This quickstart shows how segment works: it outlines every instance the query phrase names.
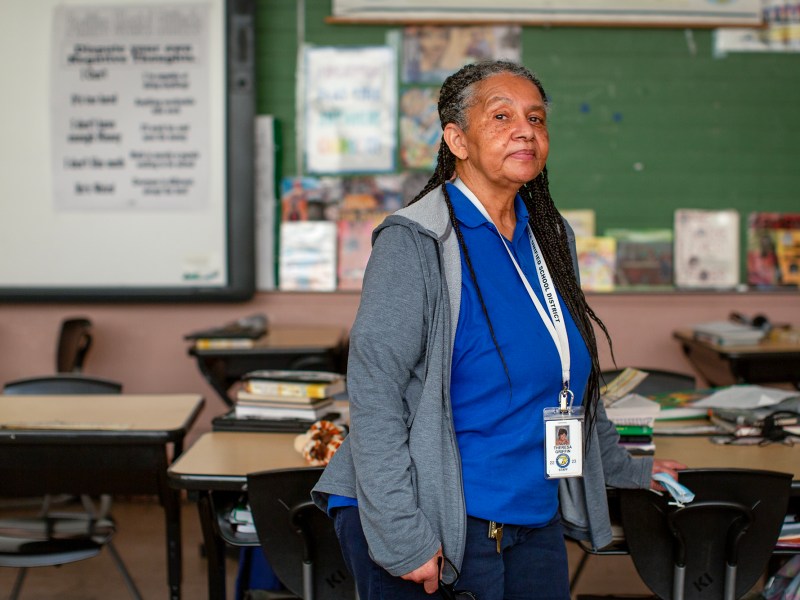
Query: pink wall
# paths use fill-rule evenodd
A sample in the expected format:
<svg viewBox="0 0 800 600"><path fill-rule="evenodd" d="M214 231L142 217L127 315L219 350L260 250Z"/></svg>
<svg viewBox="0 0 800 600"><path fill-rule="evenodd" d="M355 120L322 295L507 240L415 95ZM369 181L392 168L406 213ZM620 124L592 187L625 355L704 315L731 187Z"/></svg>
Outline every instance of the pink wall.
<svg viewBox="0 0 800 600"><path fill-rule="evenodd" d="M208 429L211 418L224 412L225 407L202 377L187 352L188 345L183 339L183 334L199 328L216 325L257 312L265 312L274 324L338 324L349 328L357 309L359 294L350 292L335 293L261 293L246 303L210 304L0 304L0 383L29 375L50 373L54 370L56 338L61 318L86 314L94 323L94 342L86 363L86 373L122 381L128 393L172 393L195 392L204 395L208 403L192 436ZM690 368L671 336L673 330L698 322L725 319L733 309L747 315L764 314L772 320L800 326L800 293L744 293L591 294L588 300L612 334L617 364L670 369L689 372ZM609 353L601 342L601 364L605 369L612 366Z"/></svg>

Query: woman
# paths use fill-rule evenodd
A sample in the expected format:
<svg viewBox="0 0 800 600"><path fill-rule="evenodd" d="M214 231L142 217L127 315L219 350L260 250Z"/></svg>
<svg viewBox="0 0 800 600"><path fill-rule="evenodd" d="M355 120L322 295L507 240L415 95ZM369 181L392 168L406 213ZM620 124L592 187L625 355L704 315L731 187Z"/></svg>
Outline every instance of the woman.
<svg viewBox="0 0 800 600"><path fill-rule="evenodd" d="M524 67L503 61L468 65L444 81L438 106L443 133L436 172L412 204L389 217L376 231L358 314L351 333L348 375L352 430L313 491L318 505L333 515L345 558L356 579L360 598L424 598L437 590L440 575L447 583L460 571L458 586L481 600L520 598L569 598L564 531L599 548L611 542L605 486L648 487L653 469L675 473L679 463L632 458L617 445L618 438L600 403L598 357L591 319L600 324L579 290L572 234L550 199L545 168L549 148L546 95L537 79ZM571 394L586 412L583 435L570 425L572 444L585 439L582 477L547 477L549 456L543 412Z"/></svg>

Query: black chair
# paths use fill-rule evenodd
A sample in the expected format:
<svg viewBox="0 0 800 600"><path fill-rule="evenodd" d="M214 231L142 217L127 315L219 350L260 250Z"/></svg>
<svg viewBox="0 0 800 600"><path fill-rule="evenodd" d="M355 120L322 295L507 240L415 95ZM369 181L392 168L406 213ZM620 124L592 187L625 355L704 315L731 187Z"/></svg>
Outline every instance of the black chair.
<svg viewBox="0 0 800 600"><path fill-rule="evenodd" d="M636 369L647 372L647 376L633 391L644 396L691 389L696 389L696 378L692 375L665 370L636 367ZM591 555L624 555L629 553L623 535L616 535L612 544L602 549L595 550L587 543L580 541L576 542L584 552L570 579L570 589L574 590L589 560ZM609 507L612 523L616 527L619 523L619 509L617 496L613 492L609 498ZM624 368L601 371L601 383L609 383L623 372Z"/></svg>
<svg viewBox="0 0 800 600"><path fill-rule="evenodd" d="M122 385L116 381L72 373L59 374L26 378L6 382L2 392L7 395L57 395L80 394L119 394L122 390Z"/></svg>
<svg viewBox="0 0 800 600"><path fill-rule="evenodd" d="M19 516L0 519L0 567L14 567L20 569L10 596L11 600L17 599L29 567L54 566L91 558L99 554L103 547L107 547L133 598L140 600L141 595L112 541L116 527L110 512L112 499L110 495L102 495L97 508L91 497L84 495L79 498L82 507L81 511L51 510L55 500L52 496L46 496L42 501L41 508L35 516ZM59 394L120 394L123 386L118 382L70 373L49 376L35 377L6 382L3 394L16 395Z"/></svg>
<svg viewBox="0 0 800 600"><path fill-rule="evenodd" d="M623 528L632 560L645 585L660 598L667 600L723 599L734 600L743 597L763 575L775 546L788 505L792 478L790 474L771 471L744 469L696 469L681 471L680 482L695 493L695 499L683 507L671 505L668 497L646 490L620 490L620 506Z"/></svg>
<svg viewBox="0 0 800 600"><path fill-rule="evenodd" d="M648 375L633 391L638 394L645 396L656 394L692 389L696 389L696 380L694 375L665 370L635 367L637 369L646 372ZM609 383L616 377L622 373L625 369L615 369L611 370L604 370L601 374L601 382Z"/></svg>
<svg viewBox="0 0 800 600"><path fill-rule="evenodd" d="M82 317L65 318L61 324L56 351L56 373L63 373L73 372L78 373L82 371L84 362L92 341L91 329L92 323L88 318Z"/></svg>
<svg viewBox="0 0 800 600"><path fill-rule="evenodd" d="M305 600L350 600L356 597L354 582L345 565L331 519L314 505L309 494L323 471L323 467L304 468L266 471L248 474L247 491L256 531L264 553L278 578L288 590Z"/></svg>

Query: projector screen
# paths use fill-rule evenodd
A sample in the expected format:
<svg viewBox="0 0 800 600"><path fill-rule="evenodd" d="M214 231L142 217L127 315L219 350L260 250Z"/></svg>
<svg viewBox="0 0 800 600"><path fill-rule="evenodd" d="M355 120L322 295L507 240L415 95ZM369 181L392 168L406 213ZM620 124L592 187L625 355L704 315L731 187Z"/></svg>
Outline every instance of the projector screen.
<svg viewBox="0 0 800 600"><path fill-rule="evenodd" d="M171 0L167 3L120 0L4 0L0 13L3 96L0 193L0 299L25 301L108 300L244 300L254 291L253 153L254 135L253 2L227 0Z"/></svg>

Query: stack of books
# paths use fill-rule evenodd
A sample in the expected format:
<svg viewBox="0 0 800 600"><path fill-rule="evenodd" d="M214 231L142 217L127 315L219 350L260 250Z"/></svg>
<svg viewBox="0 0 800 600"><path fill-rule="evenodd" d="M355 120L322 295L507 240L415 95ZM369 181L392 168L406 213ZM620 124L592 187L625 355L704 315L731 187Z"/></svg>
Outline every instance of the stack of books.
<svg viewBox="0 0 800 600"><path fill-rule="evenodd" d="M761 437L774 434L774 432L765 432L765 424L775 429L779 428L788 436L800 436L800 395L787 397L772 404L759 406L752 408L714 407L709 410L709 419L721 432L737 437Z"/></svg>
<svg viewBox="0 0 800 600"><path fill-rule="evenodd" d="M655 449L653 438L653 430L656 418L660 410L659 404L645 397L635 393L630 393L609 403L604 402L607 416L614 425L620 437L620 445L626 448L632 455L648 455L654 453Z"/></svg>
<svg viewBox="0 0 800 600"><path fill-rule="evenodd" d="M237 393L233 413L236 419L257 419L278 422L293 421L305 426L303 430L319 419L334 420L339 416L334 407L334 396L345 392L345 376L335 372L285 370L258 370L246 374L242 380L242 385Z"/></svg>
<svg viewBox="0 0 800 600"><path fill-rule="evenodd" d="M244 349L254 347L255 343L267 333L267 316L262 314L254 314L225 324L218 327L214 327L193 332L184 336L184 339L192 341L197 350L219 349Z"/></svg>
<svg viewBox="0 0 800 600"><path fill-rule="evenodd" d="M601 398L608 418L614 425L620 437L620 444L633 454L652 454L655 450L653 439L654 422L659 410L659 406L647 398L632 392L647 376L647 372L630 367L625 369L612 380L601 387Z"/></svg>
<svg viewBox="0 0 800 600"><path fill-rule="evenodd" d="M695 339L722 346L749 345L758 344L764 337L766 333L763 329L729 321L715 321L698 324L692 327L693 334Z"/></svg>

